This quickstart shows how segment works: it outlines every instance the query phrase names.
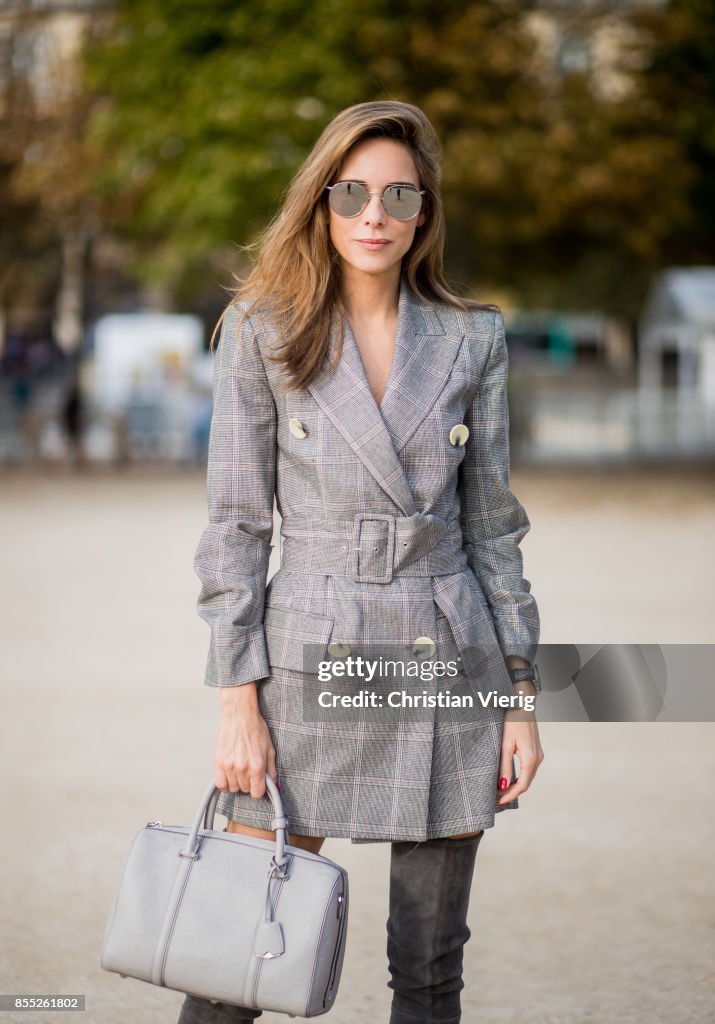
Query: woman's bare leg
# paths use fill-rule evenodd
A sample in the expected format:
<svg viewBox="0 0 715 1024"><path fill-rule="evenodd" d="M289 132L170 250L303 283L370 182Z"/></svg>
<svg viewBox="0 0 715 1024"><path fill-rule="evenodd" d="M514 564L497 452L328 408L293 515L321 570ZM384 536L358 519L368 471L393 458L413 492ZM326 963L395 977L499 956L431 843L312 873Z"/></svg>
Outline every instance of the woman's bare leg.
<svg viewBox="0 0 715 1024"><path fill-rule="evenodd" d="M317 854L325 841L325 837L309 836L287 832L287 843ZM270 840L275 840L275 832L251 826L228 819L226 831L254 836Z"/></svg>

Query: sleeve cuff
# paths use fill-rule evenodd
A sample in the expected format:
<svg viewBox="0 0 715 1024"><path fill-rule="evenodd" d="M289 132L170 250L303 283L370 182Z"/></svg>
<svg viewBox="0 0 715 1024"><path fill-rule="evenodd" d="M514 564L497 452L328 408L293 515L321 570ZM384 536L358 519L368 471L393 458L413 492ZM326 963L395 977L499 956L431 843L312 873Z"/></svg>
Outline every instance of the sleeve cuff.
<svg viewBox="0 0 715 1024"><path fill-rule="evenodd" d="M535 663L539 644L539 628L538 624L530 626L524 622L523 618L518 626L495 617L495 628L502 653L505 659L512 655L519 656L531 664Z"/></svg>
<svg viewBox="0 0 715 1024"><path fill-rule="evenodd" d="M215 687L239 685L268 678L271 674L266 645L264 629L262 625L258 627L233 627L229 636L213 632L207 659L204 685Z"/></svg>

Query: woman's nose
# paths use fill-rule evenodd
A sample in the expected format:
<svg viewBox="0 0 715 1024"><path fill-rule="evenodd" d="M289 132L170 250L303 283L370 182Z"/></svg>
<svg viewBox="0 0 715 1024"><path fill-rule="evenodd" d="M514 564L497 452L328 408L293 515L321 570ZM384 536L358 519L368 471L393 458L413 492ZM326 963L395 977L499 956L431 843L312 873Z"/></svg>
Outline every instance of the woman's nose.
<svg viewBox="0 0 715 1024"><path fill-rule="evenodd" d="M386 216L381 196L378 194L371 194L369 200L368 204L363 213L363 218L365 223L376 224L380 224L384 223Z"/></svg>

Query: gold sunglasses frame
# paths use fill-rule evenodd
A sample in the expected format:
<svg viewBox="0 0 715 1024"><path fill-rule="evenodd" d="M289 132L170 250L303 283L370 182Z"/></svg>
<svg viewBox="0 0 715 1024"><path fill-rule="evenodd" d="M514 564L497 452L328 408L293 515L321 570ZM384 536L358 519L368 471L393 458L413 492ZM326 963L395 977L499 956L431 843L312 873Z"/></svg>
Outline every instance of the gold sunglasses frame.
<svg viewBox="0 0 715 1024"><path fill-rule="evenodd" d="M359 211L351 215L339 213L331 204L330 209L343 219L352 219L361 215L367 207L372 195L379 195L386 214L401 223L406 223L418 216L422 209L423 204L422 200L419 208L412 216L405 218L399 218L390 213L384 205L384 196L388 189L398 187L405 188L415 192L422 197L426 194L426 190L418 188L411 183L391 182L382 190L368 190L365 182L354 179L345 179L324 188L330 194L337 185L350 184L356 184L364 187L367 194L367 199Z"/></svg>

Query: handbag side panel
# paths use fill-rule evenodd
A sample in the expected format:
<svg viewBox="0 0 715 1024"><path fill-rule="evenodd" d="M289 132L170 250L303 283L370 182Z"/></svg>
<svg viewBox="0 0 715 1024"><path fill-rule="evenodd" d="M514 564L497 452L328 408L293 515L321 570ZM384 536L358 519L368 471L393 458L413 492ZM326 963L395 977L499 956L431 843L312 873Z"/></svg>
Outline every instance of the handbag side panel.
<svg viewBox="0 0 715 1024"><path fill-rule="evenodd" d="M145 827L135 836L123 866L105 931L100 960L101 968L151 983L153 961L174 885L179 863L179 852L185 843L188 830L173 832Z"/></svg>
<svg viewBox="0 0 715 1024"><path fill-rule="evenodd" d="M316 962L322 967L316 974L310 994L307 1016L314 1016L326 1012L334 1005L340 982L346 947L349 901L348 875L343 871L335 898L331 903L329 920L331 927L324 930L321 939L321 950ZM338 924L336 929L332 911L335 905Z"/></svg>
<svg viewBox="0 0 715 1024"><path fill-rule="evenodd" d="M281 1011L305 1017L313 1017L327 1012L333 1006L340 975L347 923L347 873L331 861L320 862L319 857L305 858L295 855L289 877L285 882L275 909L275 918L280 922L284 934L286 953L282 957L263 961L255 985L255 1006L277 1010L276 997L281 998ZM285 1001L289 993L292 997L290 1003Z"/></svg>

